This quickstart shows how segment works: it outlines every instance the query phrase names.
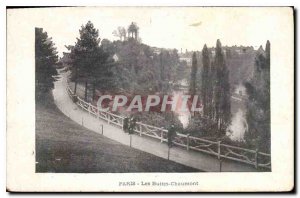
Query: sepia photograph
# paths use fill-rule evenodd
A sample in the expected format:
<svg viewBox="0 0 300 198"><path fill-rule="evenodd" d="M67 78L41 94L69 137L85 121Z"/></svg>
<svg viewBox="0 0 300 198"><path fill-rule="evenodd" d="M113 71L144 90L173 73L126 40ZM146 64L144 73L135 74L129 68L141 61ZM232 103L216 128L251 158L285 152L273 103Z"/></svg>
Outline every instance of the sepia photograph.
<svg viewBox="0 0 300 198"><path fill-rule="evenodd" d="M202 39L203 46L191 42L195 32L205 26L205 21L192 21L184 27L191 34L180 35L180 40L171 37L176 30L172 27L159 30L155 25L178 21L177 16L168 15L158 21L156 15L166 15L166 13L156 9L146 9L150 16L149 21L131 21L123 16L98 26L100 19L89 20L77 27L77 31L65 38L59 38L67 42L58 44L65 47L60 49L51 36L60 36L59 26L55 27L47 32L47 28L35 27L35 58L36 130L36 172L153 172L246 171L271 171L270 132L270 61L271 42L267 40L259 45L255 43L246 46L237 40L230 45L222 45L222 41L217 38L211 44ZM171 40L156 46L161 32ZM104 35L100 30L107 32L111 31L111 35Z"/></svg>
<svg viewBox="0 0 300 198"><path fill-rule="evenodd" d="M138 191L180 191L181 187L191 188L189 191L201 191L199 179L209 173L227 174L246 173L275 174L278 170L274 162L275 147L278 136L272 120L279 116L278 111L270 105L276 103L273 93L280 95L281 90L276 87L281 77L270 74L275 70L278 56L276 46L279 39L268 33L281 29L283 35L293 40L293 8L243 7L238 8L222 7L83 7L23 8L12 8L7 9L8 53L18 58L26 54L17 55L14 51L14 25L18 19L33 19L29 25L20 25L21 30L29 29L28 35L31 39L27 49L33 59L28 84L34 92L26 102L30 102L33 113L26 116L33 116L32 134L33 148L27 150L31 152L32 174L71 175L81 175L105 173L120 174L126 173L135 174L153 173L157 175L174 173L178 176L167 180L127 179L116 182L117 187L111 189L98 187L104 191L118 191L130 186ZM288 63L286 76L293 72L293 64ZM182 181L177 179L187 174L194 176ZM293 51L293 42L289 42L286 47ZM290 90L293 86L292 81L284 85ZM13 95L12 88L8 87L8 98ZM292 137L293 132L287 129L288 138ZM287 116L286 122L292 121L292 117ZM8 76L8 84L11 79L12 71ZM293 159L288 158L287 162L293 163ZM7 114L14 109L12 105ZM155 190L155 186L163 189Z"/></svg>

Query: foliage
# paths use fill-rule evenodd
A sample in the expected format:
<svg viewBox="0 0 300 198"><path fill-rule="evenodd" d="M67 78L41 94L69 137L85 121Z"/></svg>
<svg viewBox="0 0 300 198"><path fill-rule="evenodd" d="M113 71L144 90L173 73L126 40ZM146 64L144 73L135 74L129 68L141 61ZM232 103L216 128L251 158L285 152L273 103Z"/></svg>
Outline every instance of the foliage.
<svg viewBox="0 0 300 198"><path fill-rule="evenodd" d="M268 40L266 46L265 52L261 46L256 55L255 62L255 67L254 74L251 80L245 84L247 91L248 95L247 106L247 112L246 116L249 128L248 132L245 134L245 138L248 143L263 151L268 152L270 151L270 88L270 43Z"/></svg>
<svg viewBox="0 0 300 198"><path fill-rule="evenodd" d="M173 112L165 112L161 113L155 112L140 112L136 114L136 115L141 122L154 126L159 127L166 129L167 129L173 124L175 127L176 132L182 133L183 132L183 128L182 124L178 118L178 117L175 116Z"/></svg>
<svg viewBox="0 0 300 198"><path fill-rule="evenodd" d="M255 55L256 51L253 47L245 46L222 46L222 50L223 50L226 61L227 68L229 72L229 79L230 85L231 87L235 87L237 85L243 84L245 81L249 81L252 74L254 70L253 63L255 59ZM199 68L203 68L203 59L202 61L203 54L199 53L197 53L197 58L199 66ZM210 65L213 61L213 57L212 51L215 51L215 47L208 48L208 49L210 60ZM201 79L200 77L203 75L199 75L199 79ZM201 84L197 85L201 87Z"/></svg>
<svg viewBox="0 0 300 198"><path fill-rule="evenodd" d="M194 96L196 93L196 79L197 81L196 77L198 68L196 56L196 54L194 51L192 58L192 67L191 72L190 83L190 87L189 92L191 96Z"/></svg>
<svg viewBox="0 0 300 198"><path fill-rule="evenodd" d="M55 65L57 64L58 60L57 52L51 37L49 39L47 32L44 32L42 28L35 28L35 61L36 83L36 99L40 99L41 97L52 89L54 88L55 75L56 76L57 74L57 70L56 72Z"/></svg>
<svg viewBox="0 0 300 198"><path fill-rule="evenodd" d="M212 95L210 93L212 89L210 71L210 55L207 47L206 44L205 44L202 51L202 70L201 74L202 76L201 81L202 79L201 88L201 94L203 109L203 113L204 117L212 118L210 113L211 111Z"/></svg>
<svg viewBox="0 0 300 198"><path fill-rule="evenodd" d="M229 73L225 61L225 59L220 40L217 40L214 62L211 70L211 74L213 82L213 118L215 122L217 122L218 126L219 136L224 136L226 132L226 130L230 123L231 119L230 99L231 95L230 94Z"/></svg>
<svg viewBox="0 0 300 198"><path fill-rule="evenodd" d="M206 133L208 132L213 133L217 133L219 137L225 136L227 127L229 126L231 119L230 89L229 78L229 72L226 65L225 61L225 57L222 49L221 42L217 39L217 44L215 50L215 54L214 59L211 63L210 59L211 55L206 45L204 45L202 52L202 63L201 80L196 80L196 76L197 70L195 67L196 63L195 64L196 55L194 52L193 57L193 62L191 74L190 93L192 95L196 93L196 90L200 90L200 94L202 99L203 111L202 115L198 115L193 116L188 130L193 130L197 127ZM200 89L195 88L196 85L201 85ZM205 119L202 124L199 122ZM201 83L196 83L196 81L201 81ZM209 122L205 121L207 118Z"/></svg>
<svg viewBox="0 0 300 198"><path fill-rule="evenodd" d="M167 50L161 49L160 54L154 53L153 49L149 46L138 42L132 39L124 41L104 42L103 48L105 52L109 53L109 57L116 56L118 57L118 61L114 63L117 65L113 69L114 80L118 89L116 92L124 92L130 94L148 94L160 92L167 93L171 91L171 86L176 80L176 71L180 64L179 57L176 50Z"/></svg>
<svg viewBox="0 0 300 198"><path fill-rule="evenodd" d="M188 126L184 131L184 133L189 134L196 137L217 137L218 135L217 127L216 122L213 121L213 120L198 116L196 116L191 118Z"/></svg>
<svg viewBox="0 0 300 198"><path fill-rule="evenodd" d="M113 35L117 37L122 41L123 39L123 41L126 40L127 36L127 32L125 28L123 27L118 27L117 29L113 31Z"/></svg>
<svg viewBox="0 0 300 198"><path fill-rule="evenodd" d="M70 51L71 62L72 80L86 82L86 91L88 88L88 82L92 82L94 92L98 91L95 95L108 94L122 94L130 97L136 94L142 95L155 94L167 94L172 92L172 86L177 83L178 75L177 71L180 66L184 67L179 60L179 56L176 50L159 49L159 54L156 49L142 43L137 39L139 27L133 22L128 29L128 37L133 37L128 39L121 38L121 34L124 38L124 28L120 27L113 34L116 36L120 36L120 40L111 42L107 39L103 39L100 45L100 40L98 37L98 30L96 30L90 21L86 25L81 27L80 31L80 36L74 46L66 46ZM153 125L158 126L164 126L174 124L178 130L182 131L182 125L178 119L173 113L167 112L162 113L156 112L142 112L140 113L134 113L140 120L144 119L145 123L150 124L154 121ZM125 112L118 112L122 114Z"/></svg>
<svg viewBox="0 0 300 198"><path fill-rule="evenodd" d="M100 45L99 30L95 29L93 24L89 21L85 26L81 26L81 29L79 30L80 36L77 40L74 47L70 48L71 50L71 57L73 65L72 72L76 83L79 77L85 81L85 99L87 99L87 89L88 81L92 81L93 87L93 93L95 92L95 88L97 84L102 84L103 82L107 82L108 73L107 68L109 67L105 64L108 57L108 54L104 52L104 51ZM75 94L76 92L76 85L75 86Z"/></svg>

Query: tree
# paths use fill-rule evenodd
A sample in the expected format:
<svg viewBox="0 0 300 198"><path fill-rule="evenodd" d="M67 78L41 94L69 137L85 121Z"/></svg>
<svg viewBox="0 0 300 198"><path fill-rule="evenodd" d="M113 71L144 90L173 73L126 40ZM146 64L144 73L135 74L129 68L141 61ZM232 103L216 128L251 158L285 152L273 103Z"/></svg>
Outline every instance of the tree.
<svg viewBox="0 0 300 198"><path fill-rule="evenodd" d="M198 68L196 56L196 54L194 51L192 58L192 67L191 71L190 84L189 92L191 96L194 96L196 93L196 77Z"/></svg>
<svg viewBox="0 0 300 198"><path fill-rule="evenodd" d="M115 43L113 43L107 39L103 39L101 42L101 46L104 52L108 54L108 55L112 57L116 52L116 50L114 44Z"/></svg>
<svg viewBox="0 0 300 198"><path fill-rule="evenodd" d="M209 89L210 85L210 78L209 74L210 66L210 59L208 49L206 45L207 44L205 44L202 51L202 64L203 66L201 74L202 75L201 92L203 108L203 114L205 117L209 117L209 105L211 102L209 97L209 93L211 90Z"/></svg>
<svg viewBox="0 0 300 198"><path fill-rule="evenodd" d="M230 91L229 76L229 72L226 65L224 54L222 50L222 46L220 41L218 38L217 42L215 55L213 72L216 74L212 74L214 83L213 84L213 90L214 88L213 94L214 94L213 98L214 104L213 103L214 109L214 119L217 123L217 128L219 132L219 136L225 135L226 131L226 129L230 123L231 118L230 105Z"/></svg>
<svg viewBox="0 0 300 198"><path fill-rule="evenodd" d="M270 44L269 39L266 44L266 51L265 49L266 53L266 62L268 67L270 67Z"/></svg>
<svg viewBox="0 0 300 198"><path fill-rule="evenodd" d="M265 52L261 46L256 54L254 68L255 66L254 73L251 80L245 84L248 96L247 105L246 103L247 109L246 117L248 125L248 131L245 135L246 141L251 145L265 152L270 152L270 89L270 43L271 42L267 41Z"/></svg>
<svg viewBox="0 0 300 198"><path fill-rule="evenodd" d="M125 28L123 27L118 27L116 31L115 29L113 32L113 35L117 37L122 41L122 40L125 41L127 37L127 32Z"/></svg>
<svg viewBox="0 0 300 198"><path fill-rule="evenodd" d="M165 93L165 65L163 61L164 60L163 57L163 52L161 51L159 55L160 69L160 88L163 93Z"/></svg>
<svg viewBox="0 0 300 198"><path fill-rule="evenodd" d="M57 52L51 37L49 39L47 32L44 32L42 28L35 28L35 61L36 83L36 99L40 99L43 95L55 87L54 86L55 77L57 74L57 70L56 72L55 65L57 64L58 60Z"/></svg>
<svg viewBox="0 0 300 198"><path fill-rule="evenodd" d="M80 31L79 29L80 36L77 40L74 47L71 52L71 57L73 60L73 64L75 72L75 88L74 93L76 93L77 82L79 77L83 78L85 82L85 100L87 100L87 96L88 82L90 78L93 83L93 93L95 88L95 84L97 80L95 71L100 64L106 61L107 56L105 54L99 44L100 43L99 32L89 20L85 26L82 25Z"/></svg>

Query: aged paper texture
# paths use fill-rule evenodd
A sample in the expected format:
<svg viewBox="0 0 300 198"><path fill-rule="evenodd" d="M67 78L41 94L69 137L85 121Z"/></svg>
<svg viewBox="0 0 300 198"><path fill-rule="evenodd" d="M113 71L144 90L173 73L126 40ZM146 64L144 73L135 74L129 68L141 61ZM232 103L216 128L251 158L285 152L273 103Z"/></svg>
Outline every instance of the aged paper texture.
<svg viewBox="0 0 300 198"><path fill-rule="evenodd" d="M291 191L294 186L294 13L293 7L71 7L59 8L41 8L7 9L7 191L27 192L59 191L124 192L190 192Z"/></svg>

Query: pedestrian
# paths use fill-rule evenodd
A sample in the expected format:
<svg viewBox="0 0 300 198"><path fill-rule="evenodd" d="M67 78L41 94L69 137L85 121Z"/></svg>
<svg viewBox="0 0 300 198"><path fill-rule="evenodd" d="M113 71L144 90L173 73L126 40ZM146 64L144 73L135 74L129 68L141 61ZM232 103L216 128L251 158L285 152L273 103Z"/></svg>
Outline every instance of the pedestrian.
<svg viewBox="0 0 300 198"><path fill-rule="evenodd" d="M136 119L133 115L129 121L129 134L133 134L134 132L134 131L136 124Z"/></svg>
<svg viewBox="0 0 300 198"><path fill-rule="evenodd" d="M129 118L127 117L125 117L123 121L123 131L126 133L128 133L129 129Z"/></svg>
<svg viewBox="0 0 300 198"><path fill-rule="evenodd" d="M168 138L168 145L171 149L173 142L172 144L173 137L174 137L176 133L175 130L175 126L172 124L169 129L168 132L167 136Z"/></svg>

